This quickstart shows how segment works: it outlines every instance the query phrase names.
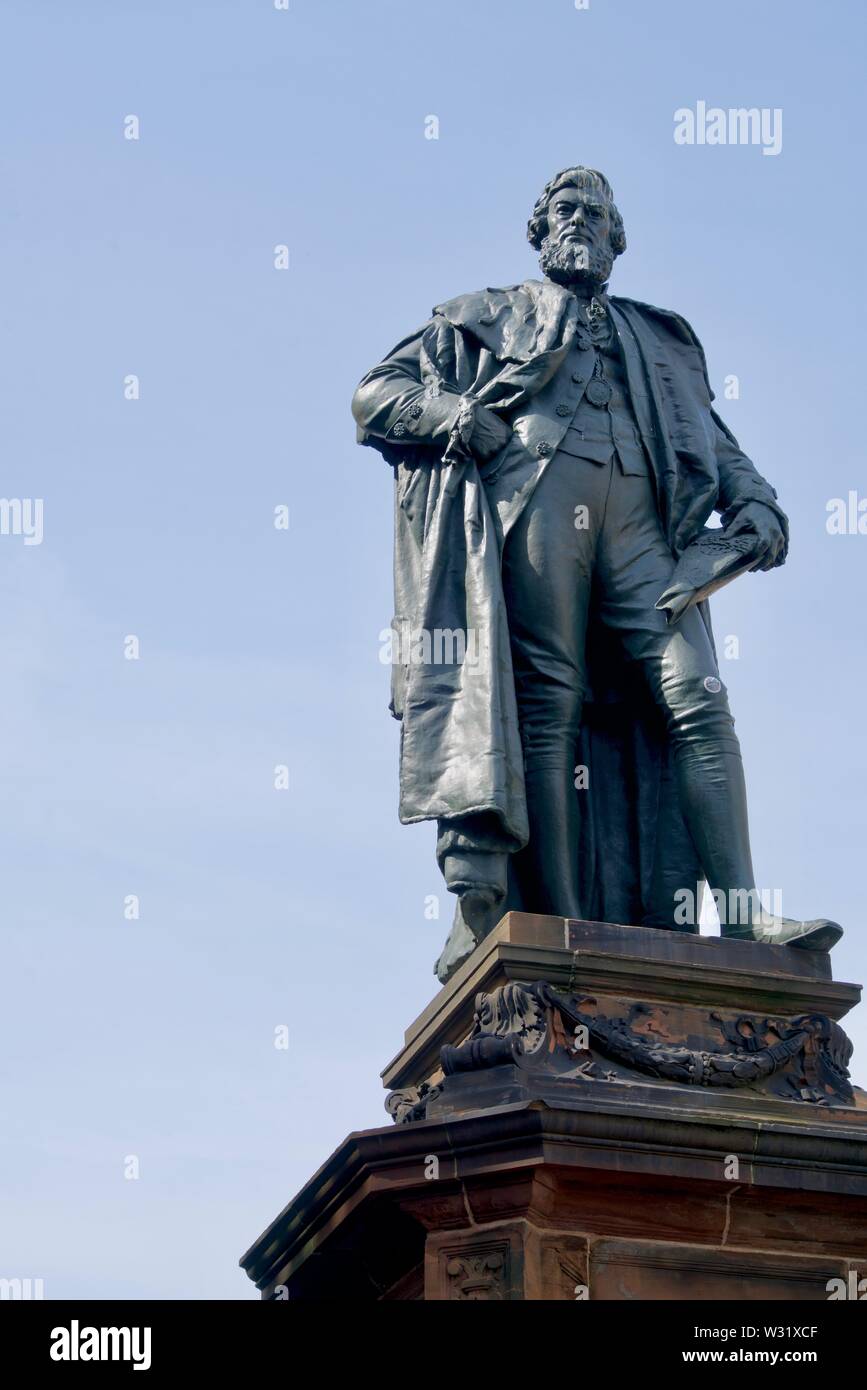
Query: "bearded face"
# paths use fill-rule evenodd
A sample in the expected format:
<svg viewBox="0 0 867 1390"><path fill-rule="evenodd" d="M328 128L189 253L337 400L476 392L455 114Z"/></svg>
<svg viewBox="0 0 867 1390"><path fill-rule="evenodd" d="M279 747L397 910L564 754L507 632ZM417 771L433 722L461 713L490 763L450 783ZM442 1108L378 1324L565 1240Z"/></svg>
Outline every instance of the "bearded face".
<svg viewBox="0 0 867 1390"><path fill-rule="evenodd" d="M597 289L606 283L611 273L614 257L611 242L611 204L605 192L593 180L581 180L581 187L568 183L553 192L549 200L546 214L547 232L540 247L540 263L543 274L565 287Z"/></svg>
<svg viewBox="0 0 867 1390"><path fill-rule="evenodd" d="M614 258L608 246L588 245L575 236L568 235L556 238L549 233L543 240L540 252L540 267L544 275L559 284L569 288L585 286L595 291L607 282L611 274Z"/></svg>

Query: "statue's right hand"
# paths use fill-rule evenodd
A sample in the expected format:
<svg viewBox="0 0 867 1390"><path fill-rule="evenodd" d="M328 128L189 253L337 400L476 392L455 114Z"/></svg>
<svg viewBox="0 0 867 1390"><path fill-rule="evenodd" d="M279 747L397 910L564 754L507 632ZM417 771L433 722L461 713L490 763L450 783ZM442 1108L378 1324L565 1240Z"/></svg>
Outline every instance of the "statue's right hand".
<svg viewBox="0 0 867 1390"><path fill-rule="evenodd" d="M473 430L469 440L469 447L473 455L480 461L485 461L493 457L507 442L511 435L511 429L495 412L485 406L476 406Z"/></svg>

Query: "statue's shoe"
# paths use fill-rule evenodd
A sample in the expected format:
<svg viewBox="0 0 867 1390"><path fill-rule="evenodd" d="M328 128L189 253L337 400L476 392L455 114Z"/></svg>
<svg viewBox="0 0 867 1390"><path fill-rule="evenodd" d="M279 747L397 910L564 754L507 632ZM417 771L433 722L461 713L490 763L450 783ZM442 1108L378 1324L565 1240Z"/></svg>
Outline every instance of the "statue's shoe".
<svg viewBox="0 0 867 1390"><path fill-rule="evenodd" d="M458 899L451 931L440 956L434 966L434 972L442 984L446 983L472 953L480 942L497 923L502 915L502 901L498 898L492 902L487 891L468 889Z"/></svg>
<svg viewBox="0 0 867 1390"><path fill-rule="evenodd" d="M829 951L843 935L843 929L839 924L827 919L819 919L803 922L783 917L776 917L740 930L723 929L722 935L727 939L743 940L775 945L785 945L813 950Z"/></svg>

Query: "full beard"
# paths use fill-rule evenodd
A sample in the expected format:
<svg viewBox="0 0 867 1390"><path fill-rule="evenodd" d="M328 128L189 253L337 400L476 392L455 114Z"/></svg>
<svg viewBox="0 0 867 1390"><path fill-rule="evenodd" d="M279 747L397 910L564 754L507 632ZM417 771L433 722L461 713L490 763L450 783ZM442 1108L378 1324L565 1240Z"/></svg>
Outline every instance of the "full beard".
<svg viewBox="0 0 867 1390"><path fill-rule="evenodd" d="M540 252L540 268L549 279L568 288L584 288L595 291L600 289L609 279L613 265L613 255L607 250L592 248L573 240L558 242L547 236L543 240Z"/></svg>

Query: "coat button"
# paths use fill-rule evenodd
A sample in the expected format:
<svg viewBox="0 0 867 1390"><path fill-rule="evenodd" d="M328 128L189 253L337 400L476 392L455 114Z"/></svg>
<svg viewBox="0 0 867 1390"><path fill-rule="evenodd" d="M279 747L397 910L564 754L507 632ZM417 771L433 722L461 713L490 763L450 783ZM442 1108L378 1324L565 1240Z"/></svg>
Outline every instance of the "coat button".
<svg viewBox="0 0 867 1390"><path fill-rule="evenodd" d="M584 382L585 379L582 373L577 372L573 372L571 378L574 384L580 384Z"/></svg>
<svg viewBox="0 0 867 1390"><path fill-rule="evenodd" d="M548 457L552 452L552 445L547 441L542 440L538 443L535 451L538 457Z"/></svg>
<svg viewBox="0 0 867 1390"><path fill-rule="evenodd" d="M573 413L573 409L568 403L561 403L556 406L556 414L561 417L566 417Z"/></svg>
<svg viewBox="0 0 867 1390"><path fill-rule="evenodd" d="M409 408L408 414L413 419L418 419L423 413L423 408L420 404L416 403Z"/></svg>

